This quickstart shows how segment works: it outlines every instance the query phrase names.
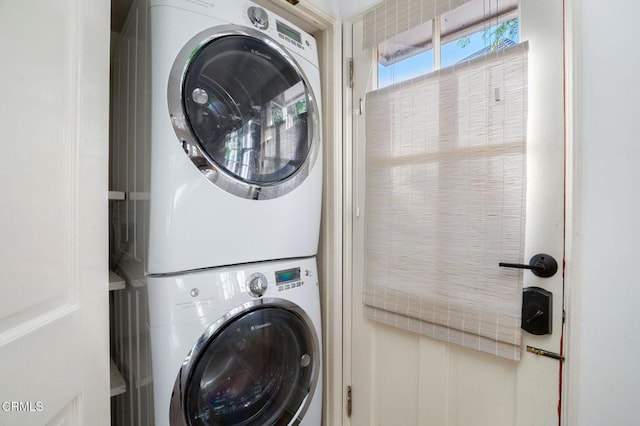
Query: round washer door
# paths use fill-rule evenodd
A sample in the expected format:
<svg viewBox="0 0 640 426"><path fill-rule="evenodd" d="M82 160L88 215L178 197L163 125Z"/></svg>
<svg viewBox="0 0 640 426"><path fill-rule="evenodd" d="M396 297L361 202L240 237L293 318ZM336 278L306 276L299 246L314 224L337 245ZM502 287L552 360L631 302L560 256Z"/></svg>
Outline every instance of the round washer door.
<svg viewBox="0 0 640 426"><path fill-rule="evenodd" d="M169 105L173 125L183 147L194 163L207 178L225 191L244 198L267 199L282 196L299 186L308 175L317 154L318 144L318 124L316 104L310 85L301 68L292 56L276 42L257 30L237 26L226 26L209 29L193 38L182 50L174 63L169 84Z"/></svg>
<svg viewBox="0 0 640 426"><path fill-rule="evenodd" d="M219 325L214 325L187 358L177 379L172 396L171 413L172 424L237 426L244 425L287 425L303 416L311 401L317 380L319 359L318 338L308 318L298 307L292 306L262 306L250 309Z"/></svg>

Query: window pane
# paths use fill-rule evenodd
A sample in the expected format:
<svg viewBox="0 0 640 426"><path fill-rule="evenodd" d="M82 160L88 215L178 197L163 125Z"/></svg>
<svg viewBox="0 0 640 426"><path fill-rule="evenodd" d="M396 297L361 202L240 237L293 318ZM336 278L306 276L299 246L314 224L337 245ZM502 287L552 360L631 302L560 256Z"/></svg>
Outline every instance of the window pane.
<svg viewBox="0 0 640 426"><path fill-rule="evenodd" d="M378 89L425 74L433 70L433 52L430 48L429 50L386 66L378 62Z"/></svg>
<svg viewBox="0 0 640 426"><path fill-rule="evenodd" d="M384 87L425 74L433 70L432 31L433 27L431 20L378 45L378 88Z"/></svg>
<svg viewBox="0 0 640 426"><path fill-rule="evenodd" d="M441 67L446 67L470 58L517 43L519 39L518 0L473 0L468 3L441 16Z"/></svg>
<svg viewBox="0 0 640 426"><path fill-rule="evenodd" d="M519 39L519 27L517 17L513 19L463 37L458 38L442 45L441 52L441 67L446 67L473 57L509 46L518 43Z"/></svg>

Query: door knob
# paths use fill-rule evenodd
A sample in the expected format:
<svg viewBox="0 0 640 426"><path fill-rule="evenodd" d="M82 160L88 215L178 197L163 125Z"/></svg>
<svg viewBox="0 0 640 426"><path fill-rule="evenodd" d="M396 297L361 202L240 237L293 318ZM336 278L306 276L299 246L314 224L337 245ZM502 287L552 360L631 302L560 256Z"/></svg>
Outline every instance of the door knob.
<svg viewBox="0 0 640 426"><path fill-rule="evenodd" d="M547 278L553 276L557 272L558 268L557 262L552 256L545 254L538 254L531 257L529 264L520 264L499 262L499 266L502 267L524 269L530 270L537 276Z"/></svg>

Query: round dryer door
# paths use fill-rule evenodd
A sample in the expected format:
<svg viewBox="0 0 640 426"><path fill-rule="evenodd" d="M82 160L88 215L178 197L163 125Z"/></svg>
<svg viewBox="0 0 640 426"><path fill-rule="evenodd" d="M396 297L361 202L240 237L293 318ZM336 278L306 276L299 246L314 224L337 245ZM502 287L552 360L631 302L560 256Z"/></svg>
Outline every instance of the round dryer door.
<svg viewBox="0 0 640 426"><path fill-rule="evenodd" d="M172 397L171 412L171 424L202 425L287 425L303 416L311 400L317 380L319 356L317 335L305 314L288 308L273 306L255 308L237 316L210 331L208 337L196 346L185 362L176 382Z"/></svg>
<svg viewBox="0 0 640 426"><path fill-rule="evenodd" d="M307 78L294 58L277 43L258 31L237 26L214 27L196 36L181 52L174 64L169 86L169 102L174 128L187 154L207 178L224 190L238 196L256 199L274 198L286 194L301 184L308 175L316 154L318 124L315 101Z"/></svg>

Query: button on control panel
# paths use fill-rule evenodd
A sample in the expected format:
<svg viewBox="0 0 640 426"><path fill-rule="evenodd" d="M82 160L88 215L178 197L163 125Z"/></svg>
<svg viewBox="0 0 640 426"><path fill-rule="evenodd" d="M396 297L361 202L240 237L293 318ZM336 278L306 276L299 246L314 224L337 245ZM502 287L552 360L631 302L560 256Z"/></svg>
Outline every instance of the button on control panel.
<svg viewBox="0 0 640 426"><path fill-rule="evenodd" d="M278 291L282 291L292 289L304 285L304 282L301 280L293 282L291 282L286 284L282 284L278 285Z"/></svg>
<svg viewBox="0 0 640 426"><path fill-rule="evenodd" d="M281 33L278 34L281 39L284 40L301 49L304 49L304 46L300 43Z"/></svg>

